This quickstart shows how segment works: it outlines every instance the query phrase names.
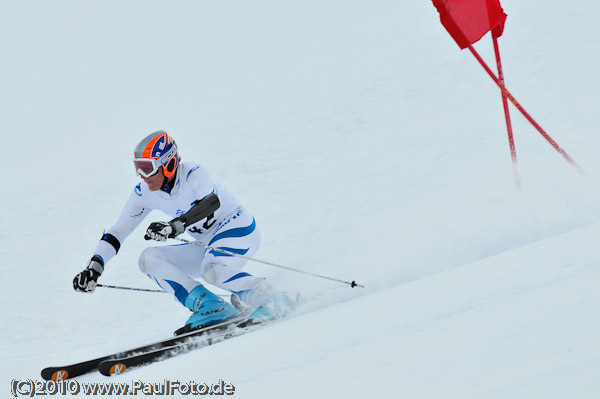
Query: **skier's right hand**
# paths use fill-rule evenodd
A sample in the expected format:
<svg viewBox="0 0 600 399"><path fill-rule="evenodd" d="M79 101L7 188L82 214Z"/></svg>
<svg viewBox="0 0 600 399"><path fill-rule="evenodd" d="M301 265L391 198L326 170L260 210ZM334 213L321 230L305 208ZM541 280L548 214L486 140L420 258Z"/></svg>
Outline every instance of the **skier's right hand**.
<svg viewBox="0 0 600 399"><path fill-rule="evenodd" d="M86 292L90 293L94 291L96 287L98 278L100 277L104 269L103 265L100 262L100 258L99 260L95 255L89 262L87 267L83 271L76 275L73 281L73 286L76 291L81 292Z"/></svg>

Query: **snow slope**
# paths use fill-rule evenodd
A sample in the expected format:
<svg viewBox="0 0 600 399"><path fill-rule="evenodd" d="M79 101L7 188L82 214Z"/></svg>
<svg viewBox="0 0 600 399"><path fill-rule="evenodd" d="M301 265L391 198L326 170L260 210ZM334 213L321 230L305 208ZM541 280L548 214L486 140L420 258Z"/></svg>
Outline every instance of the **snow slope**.
<svg viewBox="0 0 600 399"><path fill-rule="evenodd" d="M254 333L142 370L137 370L113 379L120 382L143 380L161 381L164 377L188 381L202 379L212 382L221 378L234 383L241 397L314 397L505 398L538 398L597 397L600 387L597 376L600 365L598 338L600 326L594 318L598 302L597 288L600 283L600 249L577 253L581 246L593 247L600 231L598 224L577 231L560 235L421 279L304 315Z"/></svg>
<svg viewBox="0 0 600 399"><path fill-rule="evenodd" d="M102 231L114 221L136 179L130 161L132 147L147 133L162 128L172 132L185 159L201 161L218 174L255 215L264 236L259 258L364 284L363 290L249 263L248 271L266 276L286 290L313 298L294 317L249 335L108 380L94 373L80 381L161 381L165 378L214 382L220 378L235 384L237 397L593 398L600 394L600 386L594 380L600 361L598 342L598 252L594 243L600 229L598 107L600 48L597 2L586 0L574 5L539 0L502 2L509 17L500 42L507 84L512 93L560 145L585 168L586 178L579 176L512 107L511 111L523 190L515 191L499 92L468 52L461 52L443 29L431 2L311 0L296 4L264 0L249 3L159 2L6 1L0 5L1 80L0 113L6 139L7 183L3 184L0 217L2 384L6 391L12 378L38 378L42 367L86 359L170 335L187 317L187 311L165 295L97 290L92 296L73 292L71 278L85 266ZM141 229L132 235L101 278L104 283L155 288L137 269L137 257L146 244ZM492 47L488 36L475 46L492 65ZM147 221L163 219L154 213Z"/></svg>

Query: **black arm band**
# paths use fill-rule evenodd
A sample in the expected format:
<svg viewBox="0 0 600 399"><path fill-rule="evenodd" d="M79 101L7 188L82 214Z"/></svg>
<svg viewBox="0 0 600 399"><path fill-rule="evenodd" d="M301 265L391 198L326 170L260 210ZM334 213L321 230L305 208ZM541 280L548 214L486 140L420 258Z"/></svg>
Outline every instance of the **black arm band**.
<svg viewBox="0 0 600 399"><path fill-rule="evenodd" d="M183 215L176 218L171 221L180 221L187 227L196 223L212 214L219 209L220 205L219 199L215 193L212 193L200 200L195 201L191 209Z"/></svg>
<svg viewBox="0 0 600 399"><path fill-rule="evenodd" d="M109 233L105 233L102 237L101 240L108 242L108 243L114 247L116 254L119 250L121 245L119 241L116 237Z"/></svg>

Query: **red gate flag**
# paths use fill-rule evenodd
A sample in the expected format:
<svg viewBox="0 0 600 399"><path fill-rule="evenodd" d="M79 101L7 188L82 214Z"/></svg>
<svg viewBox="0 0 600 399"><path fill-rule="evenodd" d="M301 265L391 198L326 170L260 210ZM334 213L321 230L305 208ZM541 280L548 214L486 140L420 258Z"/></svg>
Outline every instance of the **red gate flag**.
<svg viewBox="0 0 600 399"><path fill-rule="evenodd" d="M478 41L489 31L493 29L495 38L501 36L503 31L505 21L507 16L504 12L500 4L499 0L432 0L440 15L441 22L448 32L453 38L461 49L464 49Z"/></svg>

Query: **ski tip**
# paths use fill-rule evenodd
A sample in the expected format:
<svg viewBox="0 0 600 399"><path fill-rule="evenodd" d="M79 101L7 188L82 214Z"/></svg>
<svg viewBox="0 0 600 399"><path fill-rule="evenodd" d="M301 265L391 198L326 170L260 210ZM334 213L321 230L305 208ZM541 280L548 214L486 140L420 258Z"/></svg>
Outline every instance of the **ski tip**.
<svg viewBox="0 0 600 399"><path fill-rule="evenodd" d="M114 375L118 375L123 373L125 372L127 368L125 364L121 363L116 363L118 364L115 364L110 368L109 373L110 376Z"/></svg>
<svg viewBox="0 0 600 399"><path fill-rule="evenodd" d="M69 374L67 370L58 370L52 374L51 379L56 382L62 381L67 379L69 378Z"/></svg>
<svg viewBox="0 0 600 399"><path fill-rule="evenodd" d="M41 375L44 380L51 380L57 382L64 381L62 380L66 380L69 378L69 374L67 370L61 369L56 370L58 369L51 367L53 368L47 368L42 370Z"/></svg>

